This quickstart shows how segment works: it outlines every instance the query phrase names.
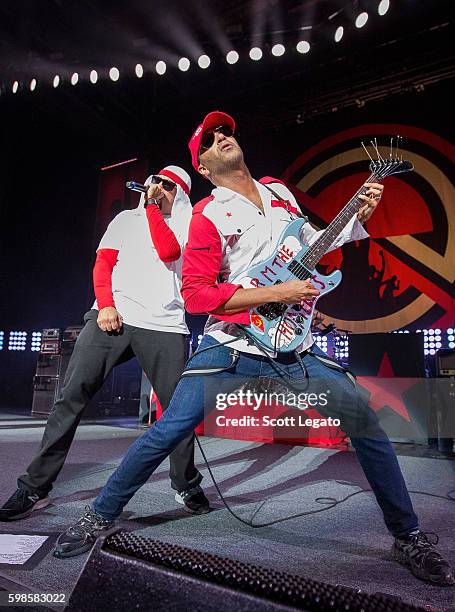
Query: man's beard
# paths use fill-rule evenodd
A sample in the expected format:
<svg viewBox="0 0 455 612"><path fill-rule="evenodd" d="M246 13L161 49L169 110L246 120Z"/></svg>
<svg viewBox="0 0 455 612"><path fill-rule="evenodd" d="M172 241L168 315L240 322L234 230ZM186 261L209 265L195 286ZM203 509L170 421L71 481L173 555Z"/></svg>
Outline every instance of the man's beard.
<svg viewBox="0 0 455 612"><path fill-rule="evenodd" d="M217 160L212 168L212 173L216 175L223 175L228 174L233 171L241 168L243 164L243 152L239 149L235 149L235 155L230 155L226 158L222 160Z"/></svg>

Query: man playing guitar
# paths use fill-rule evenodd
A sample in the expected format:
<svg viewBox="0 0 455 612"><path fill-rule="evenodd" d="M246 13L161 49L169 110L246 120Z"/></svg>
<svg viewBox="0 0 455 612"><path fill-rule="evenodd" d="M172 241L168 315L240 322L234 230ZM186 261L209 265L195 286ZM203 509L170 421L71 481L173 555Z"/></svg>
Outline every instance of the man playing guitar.
<svg viewBox="0 0 455 612"><path fill-rule="evenodd" d="M279 181L269 178L259 182L253 179L244 161L242 150L234 137L235 121L228 115L217 111L208 114L195 131L189 143L194 168L215 185L212 195L194 206L188 241L184 256L182 295L188 312L210 314L199 349L188 362L168 408L161 419L134 444L91 507L93 518L91 526L82 519L59 538L55 555L74 539L75 526L94 539L100 532L110 527L127 503L176 445L204 419L204 411L214 409L217 394L233 392L245 380L268 378L289 386L296 390L331 389L331 400L325 408L317 408L322 415L340 418L342 428L348 435L382 512L386 526L394 538L393 553L395 559L410 568L417 578L439 585L454 585L454 572L419 527L395 453L375 414L360 397L345 371L315 346L309 332L293 353L267 350L244 332L250 322L251 310L265 304L285 304L298 305L311 300L320 294L311 278L246 289L234 280L271 256L284 229L299 217L299 207L290 191ZM368 236L361 224L371 216L384 189L378 182L364 185L364 194L359 197L364 203L330 246L334 249L350 240L358 240ZM322 235L308 223L303 223L300 234L302 244L311 245Z"/></svg>

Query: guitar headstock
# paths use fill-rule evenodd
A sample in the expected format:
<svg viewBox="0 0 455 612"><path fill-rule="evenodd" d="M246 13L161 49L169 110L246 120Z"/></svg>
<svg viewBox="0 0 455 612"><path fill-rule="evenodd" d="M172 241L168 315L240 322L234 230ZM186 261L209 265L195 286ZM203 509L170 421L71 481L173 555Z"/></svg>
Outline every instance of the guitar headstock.
<svg viewBox="0 0 455 612"><path fill-rule="evenodd" d="M370 170L379 180L389 176L412 171L414 167L411 161L403 160L403 156L399 152L399 146L402 139L400 136L396 136L396 144L393 138L390 139L390 150L389 155L385 158L382 156L379 150L376 138L370 142L376 154L376 159L373 159L363 142L361 143L371 162L369 166Z"/></svg>

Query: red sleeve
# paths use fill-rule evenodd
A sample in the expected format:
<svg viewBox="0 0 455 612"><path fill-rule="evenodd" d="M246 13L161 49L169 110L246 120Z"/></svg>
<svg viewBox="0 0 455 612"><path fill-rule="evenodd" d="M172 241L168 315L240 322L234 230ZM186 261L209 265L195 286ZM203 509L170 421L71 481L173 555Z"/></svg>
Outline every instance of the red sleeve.
<svg viewBox="0 0 455 612"><path fill-rule="evenodd" d="M190 313L209 313L221 320L247 324L249 320L249 315L247 310L241 313L217 315L212 312L224 305L241 285L229 283L217 283L217 279L220 269L222 255L221 240L218 231L213 223L199 212L193 211L189 232L188 242L184 250L183 263L183 276L182 293L186 310Z"/></svg>
<svg viewBox="0 0 455 612"><path fill-rule="evenodd" d="M93 271L93 282L95 295L99 310L110 306L115 308L115 305L112 292L112 271L117 261L118 250L112 249L100 249L97 251L97 255Z"/></svg>
<svg viewBox="0 0 455 612"><path fill-rule="evenodd" d="M163 262L168 263L179 259L181 254L180 246L173 232L168 226L165 221L158 206L150 205L146 209L146 215L148 220L151 237L159 257Z"/></svg>

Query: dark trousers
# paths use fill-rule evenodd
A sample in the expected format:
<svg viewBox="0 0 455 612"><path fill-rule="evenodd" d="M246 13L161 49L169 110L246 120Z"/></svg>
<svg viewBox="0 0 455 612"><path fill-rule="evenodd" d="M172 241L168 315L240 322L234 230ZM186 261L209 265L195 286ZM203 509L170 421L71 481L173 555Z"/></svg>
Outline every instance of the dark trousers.
<svg viewBox="0 0 455 612"><path fill-rule="evenodd" d="M143 329L124 324L120 334L110 334L101 330L96 323L98 311L90 310L84 317L85 325L76 342L65 377L61 395L56 402L48 419L39 451L27 469L27 474L18 478L18 486L42 495L48 493L64 464L80 420L87 405L100 388L113 367L136 356L154 388L163 410L167 408L184 367L187 355L185 335ZM201 482L202 476L194 465L194 433L189 433L170 455L170 476L172 488L179 491L195 486Z"/></svg>

